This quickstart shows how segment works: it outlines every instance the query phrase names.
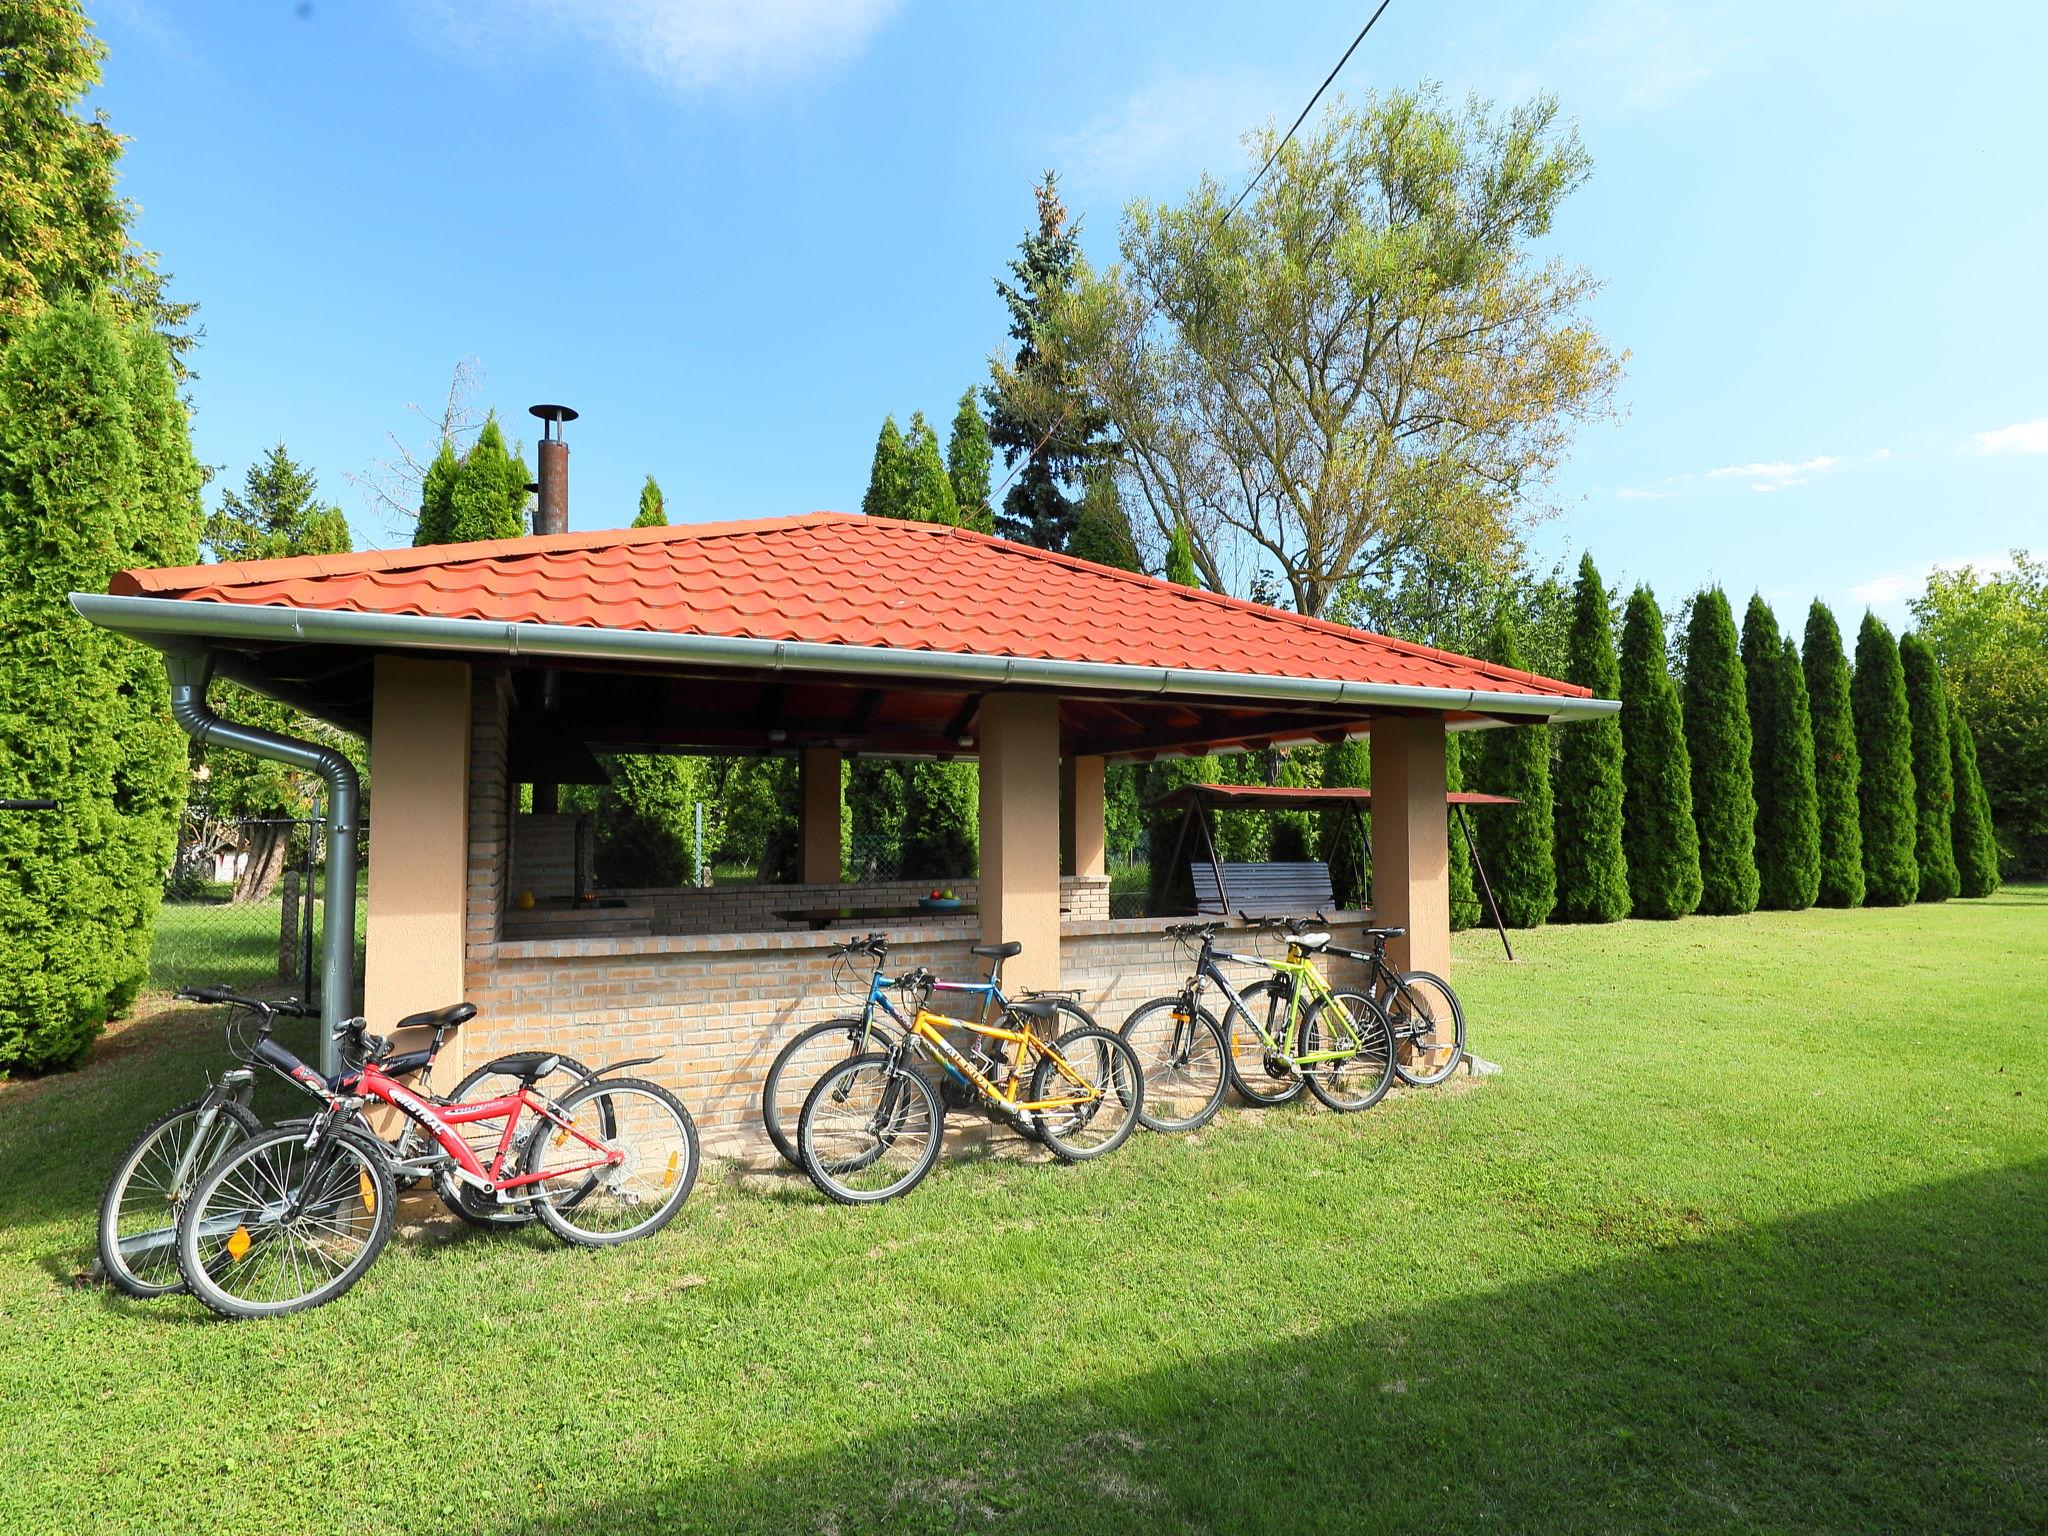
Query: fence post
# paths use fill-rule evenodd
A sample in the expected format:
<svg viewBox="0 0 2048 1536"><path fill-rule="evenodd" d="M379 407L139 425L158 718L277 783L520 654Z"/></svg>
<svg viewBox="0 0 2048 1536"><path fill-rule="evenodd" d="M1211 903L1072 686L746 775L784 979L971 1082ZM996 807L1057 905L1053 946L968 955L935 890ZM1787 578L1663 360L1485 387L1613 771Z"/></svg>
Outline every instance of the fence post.
<svg viewBox="0 0 2048 1536"><path fill-rule="evenodd" d="M300 970L299 963L301 876L296 869L286 869L281 878L282 896L277 965L278 981L289 983L297 979Z"/></svg>

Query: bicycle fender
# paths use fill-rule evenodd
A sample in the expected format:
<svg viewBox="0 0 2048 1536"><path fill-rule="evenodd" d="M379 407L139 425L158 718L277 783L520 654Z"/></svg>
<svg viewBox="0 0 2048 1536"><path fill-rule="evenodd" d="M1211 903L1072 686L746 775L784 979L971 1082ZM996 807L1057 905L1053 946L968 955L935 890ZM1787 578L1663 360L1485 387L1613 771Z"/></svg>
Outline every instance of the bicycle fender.
<svg viewBox="0 0 2048 1536"><path fill-rule="evenodd" d="M650 1064L664 1059L661 1053L645 1057L623 1060L606 1065L591 1072L581 1080L585 1085L609 1074L633 1067Z"/></svg>

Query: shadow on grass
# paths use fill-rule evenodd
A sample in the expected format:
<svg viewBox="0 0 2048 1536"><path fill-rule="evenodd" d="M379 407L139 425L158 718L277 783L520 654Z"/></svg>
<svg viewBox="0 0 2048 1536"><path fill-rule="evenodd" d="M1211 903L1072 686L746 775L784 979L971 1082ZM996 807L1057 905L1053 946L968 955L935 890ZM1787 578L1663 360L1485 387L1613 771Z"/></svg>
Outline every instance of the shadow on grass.
<svg viewBox="0 0 2048 1536"><path fill-rule="evenodd" d="M1068 1353L1066 1391L884 1427L831 1451L623 1487L616 1497L502 1525L503 1532L859 1531L1620 1530L2037 1530L2048 1528L2048 1160L1958 1179L1729 1235L1678 1243L1597 1269L1126 1375L1115 1336L1020 1335L1019 1348ZM1117 1284L1108 1253L1096 1288ZM1246 1298L1216 1298L1252 1320Z"/></svg>

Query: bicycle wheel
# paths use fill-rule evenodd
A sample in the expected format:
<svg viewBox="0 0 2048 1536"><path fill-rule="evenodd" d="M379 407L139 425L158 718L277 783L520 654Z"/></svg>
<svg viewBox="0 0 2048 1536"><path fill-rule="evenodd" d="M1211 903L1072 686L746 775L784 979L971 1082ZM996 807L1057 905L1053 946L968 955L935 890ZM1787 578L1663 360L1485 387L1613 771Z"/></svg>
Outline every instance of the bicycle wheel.
<svg viewBox="0 0 2048 1536"><path fill-rule="evenodd" d="M1069 999L1058 999L1055 1003L1056 1013L1062 1020L1069 1021L1059 1033L1064 1033L1073 1028L1098 1028L1096 1019L1087 1010ZM1040 1127L1034 1117L1026 1116L1016 1121L1004 1122L1026 1140L1042 1144L1043 1140Z"/></svg>
<svg viewBox="0 0 2048 1536"><path fill-rule="evenodd" d="M1118 1032L1137 1056L1145 1080L1141 1123L1151 1132L1188 1133L1207 1123L1219 1110L1229 1085L1229 1049L1221 1027L1205 1007L1190 1011L1183 997L1159 998L1134 1010Z"/></svg>
<svg viewBox="0 0 2048 1536"><path fill-rule="evenodd" d="M1393 1079L1395 1054L1392 1035L1384 1014L1366 995L1343 991L1333 995L1350 1019L1349 1027L1332 1015L1331 1000L1318 999L1302 1023L1300 1055L1306 1056L1356 1043L1356 1050L1344 1058L1310 1064L1302 1069L1309 1088L1328 1109L1349 1113L1369 1108L1384 1096Z"/></svg>
<svg viewBox="0 0 2048 1536"><path fill-rule="evenodd" d="M832 1066L869 1048L872 1031L858 1018L842 1018L815 1024L799 1032L776 1054L763 1085L761 1107L764 1127L777 1152L793 1169L803 1167L795 1139L796 1126L811 1088Z"/></svg>
<svg viewBox="0 0 2048 1536"><path fill-rule="evenodd" d="M1231 1086L1248 1105L1273 1108L1296 1100L1305 1088L1303 1077L1284 1056L1269 1050L1253 1027L1250 1015L1233 1003L1226 1021ZM1268 1034L1283 1051L1290 1048L1289 998L1291 985L1273 977L1245 988L1242 994L1246 1008L1256 1010Z"/></svg>
<svg viewBox="0 0 2048 1536"><path fill-rule="evenodd" d="M803 1168L814 1184L832 1199L845 1204L873 1204L905 1194L927 1175L939 1156L944 1126L945 1106L928 1080L887 1053L868 1053L842 1062L819 1080L808 1096L798 1122L798 1145Z"/></svg>
<svg viewBox="0 0 2048 1536"><path fill-rule="evenodd" d="M434 1191L449 1209L467 1223L484 1229L526 1225L538 1219L529 1201L502 1203L442 1170L433 1174ZM511 1094L525 1081L516 1075L493 1071L487 1063L468 1074L458 1083L445 1102L474 1102ZM488 1168L503 1137L503 1118L456 1125L457 1133L482 1165ZM524 1163L526 1141L542 1122L527 1116L520 1124L505 1167L518 1170ZM425 1132L409 1121L400 1143L401 1155L425 1155L432 1147ZM573 1057L561 1056L555 1075L574 1083L588 1077L591 1069Z"/></svg>
<svg viewBox="0 0 2048 1536"><path fill-rule="evenodd" d="M1062 1035L1034 1067L1029 1091L1032 1101L1065 1101L1033 1114L1045 1144L1065 1161L1079 1161L1101 1156L1119 1147L1142 1120L1145 1086L1143 1069L1130 1045L1119 1035L1093 1025Z"/></svg>
<svg viewBox="0 0 2048 1536"><path fill-rule="evenodd" d="M528 1141L522 1172L545 1175L530 1203L554 1236L577 1246L609 1246L652 1235L673 1219L692 1189L699 1167L698 1137L692 1118L679 1100L654 1082L603 1077L567 1093L556 1106L572 1124L568 1129L539 1125ZM608 1165L591 1166L616 1155Z"/></svg>
<svg viewBox="0 0 2048 1536"><path fill-rule="evenodd" d="M201 1099L166 1112L142 1132L119 1164L104 1194L99 1215L97 1241L101 1266L111 1282L127 1295L147 1299L183 1289L176 1258L177 1216L191 1187L226 1151L259 1133L262 1127L256 1116L233 1101L221 1101L201 1125L209 1100ZM177 1177L181 1162L186 1170L182 1182Z"/></svg>
<svg viewBox="0 0 2048 1536"><path fill-rule="evenodd" d="M1405 1083L1416 1086L1433 1086L1448 1078L1464 1058L1466 1027L1461 1005L1447 982L1430 972L1405 972L1384 1006L1395 1036L1395 1069Z"/></svg>
<svg viewBox="0 0 2048 1536"><path fill-rule="evenodd" d="M232 1149L199 1181L180 1215L176 1249L181 1275L197 1300L232 1320L276 1316L323 1304L345 1293L376 1259L393 1225L395 1196L383 1148L365 1134L331 1131L308 1148L305 1129L279 1127Z"/></svg>

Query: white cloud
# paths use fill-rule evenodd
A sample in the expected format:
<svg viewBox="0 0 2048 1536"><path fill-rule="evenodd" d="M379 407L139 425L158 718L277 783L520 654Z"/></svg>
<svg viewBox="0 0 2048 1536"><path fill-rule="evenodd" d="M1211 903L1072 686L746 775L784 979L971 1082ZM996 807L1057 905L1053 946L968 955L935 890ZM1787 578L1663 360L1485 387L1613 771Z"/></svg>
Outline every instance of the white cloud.
<svg viewBox="0 0 2048 1536"><path fill-rule="evenodd" d="M1993 555L1931 562L1909 569L1879 576L1849 589L1849 596L1875 609L1895 605L1922 592L1930 575L1936 572L1953 572L1969 567L1988 577L2014 570L2014 562L2008 554Z"/></svg>
<svg viewBox="0 0 2048 1536"><path fill-rule="evenodd" d="M1072 185L1130 193L1134 183L1167 175L1193 176L1205 170L1229 187L1239 183L1232 175L1247 157L1241 143L1243 135L1273 118L1273 102L1281 97L1271 83L1248 74L1171 75L1154 80L1055 145L1054 160Z"/></svg>
<svg viewBox="0 0 2048 1536"><path fill-rule="evenodd" d="M1971 435L1971 447L1979 454L2001 454L2005 453L2036 454L2048 453L2048 418L2041 418Z"/></svg>
<svg viewBox="0 0 2048 1536"><path fill-rule="evenodd" d="M415 27L426 40L468 59L485 61L510 55L539 56L568 44L600 48L627 67L682 95L722 87L768 84L804 77L853 57L900 6L902 0L490 0L410 0Z"/></svg>
<svg viewBox="0 0 2048 1536"><path fill-rule="evenodd" d="M1679 494L1676 490L1661 490L1649 488L1623 486L1614 491L1617 499L1625 501L1649 501L1671 499Z"/></svg>
<svg viewBox="0 0 2048 1536"><path fill-rule="evenodd" d="M1805 476L1796 476L1775 481L1753 483L1750 488L1752 492L1769 493L1807 483L1809 478Z"/></svg>
<svg viewBox="0 0 2048 1536"><path fill-rule="evenodd" d="M1558 45L1546 74L1553 88L1567 71L1585 77L1564 93L1567 100L1596 96L1629 112L1650 112L1665 106L1704 80L1746 44L1730 30L1729 6L1682 6L1655 0L1608 0L1593 11L1586 25Z"/></svg>
<svg viewBox="0 0 2048 1536"><path fill-rule="evenodd" d="M1783 461L1766 461L1724 466L1706 471L1706 478L1713 479L1736 477L1770 481L1780 485L1801 483L1806 477L1832 469L1841 463L1840 457L1823 455L1799 462Z"/></svg>

